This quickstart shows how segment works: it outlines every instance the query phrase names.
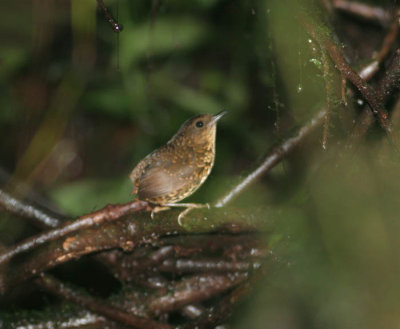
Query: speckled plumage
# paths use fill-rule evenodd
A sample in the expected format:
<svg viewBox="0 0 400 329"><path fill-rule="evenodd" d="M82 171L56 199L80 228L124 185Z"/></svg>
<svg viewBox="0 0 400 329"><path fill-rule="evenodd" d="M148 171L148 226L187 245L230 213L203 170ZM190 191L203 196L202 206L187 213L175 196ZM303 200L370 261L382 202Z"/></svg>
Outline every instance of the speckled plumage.
<svg viewBox="0 0 400 329"><path fill-rule="evenodd" d="M224 112L214 116L209 114L196 116L191 118L185 122L174 136L163 146L148 155L136 165L129 176L134 185L133 193L137 194L138 199L159 205L176 203L184 199L194 193L204 182L210 173L214 163L215 153L215 146L216 126L218 119L222 117Z"/></svg>

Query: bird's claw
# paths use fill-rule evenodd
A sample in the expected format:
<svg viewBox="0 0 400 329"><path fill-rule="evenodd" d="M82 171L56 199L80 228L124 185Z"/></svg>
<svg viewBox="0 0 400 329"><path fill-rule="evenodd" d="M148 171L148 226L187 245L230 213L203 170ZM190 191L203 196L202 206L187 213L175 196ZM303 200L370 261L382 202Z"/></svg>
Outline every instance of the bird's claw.
<svg viewBox="0 0 400 329"><path fill-rule="evenodd" d="M210 209L211 207L209 203L205 203L205 204L189 207L188 207L184 210L178 215L178 224L181 226L183 226L182 221L183 217L193 209L198 208L206 208Z"/></svg>
<svg viewBox="0 0 400 329"><path fill-rule="evenodd" d="M185 217L181 214L183 214L183 212L181 212L178 217L177 221L178 221L179 226L183 226L182 222L181 221L182 217Z"/></svg>
<svg viewBox="0 0 400 329"><path fill-rule="evenodd" d="M178 224L181 226L183 226L182 221L183 217L194 208L187 208L181 212L178 216Z"/></svg>

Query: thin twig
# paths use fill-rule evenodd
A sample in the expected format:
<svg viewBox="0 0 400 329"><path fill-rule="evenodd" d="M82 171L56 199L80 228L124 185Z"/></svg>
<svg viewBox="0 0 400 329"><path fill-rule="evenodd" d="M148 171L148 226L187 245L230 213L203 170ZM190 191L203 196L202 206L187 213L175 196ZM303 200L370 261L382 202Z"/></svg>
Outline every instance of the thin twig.
<svg viewBox="0 0 400 329"><path fill-rule="evenodd" d="M344 106L346 107L348 106L346 94L346 78L345 78L342 73L341 78L341 99Z"/></svg>
<svg viewBox="0 0 400 329"><path fill-rule="evenodd" d="M378 71L381 64L386 58L391 51L395 42L398 38L400 25L399 22L400 9L396 8L393 15L391 24L388 30L388 32L383 40L382 45L380 49L374 57L376 58L369 64L362 68L359 72L361 78L367 81L371 79Z"/></svg>
<svg viewBox="0 0 400 329"><path fill-rule="evenodd" d="M352 69L347 63L343 56L342 50L324 33L314 28L313 24L303 17L304 26L313 38L316 39L320 46L326 49L331 58L341 73L358 89L370 106L374 114L377 116L380 123L387 133L390 134L391 130L391 126L388 115L375 90Z"/></svg>
<svg viewBox="0 0 400 329"><path fill-rule="evenodd" d="M212 274L196 275L192 277L183 279L174 285L173 293L168 293L160 297L151 298L148 305L149 310L155 314L177 310L188 304L198 302L209 298L219 294L224 291L236 286L247 279L248 275L244 273L237 273L232 275L228 274L223 275L217 274Z"/></svg>
<svg viewBox="0 0 400 329"><path fill-rule="evenodd" d="M121 32L123 28L122 25L115 21L109 12L103 1L104 0L97 0L98 4L98 5L102 11L104 16L109 23L111 27L115 33L119 33Z"/></svg>
<svg viewBox="0 0 400 329"><path fill-rule="evenodd" d="M331 84L332 84L329 72L329 63L327 59L327 55L325 50L322 50L321 55L322 53L323 65L323 74L325 86L326 96L326 108L324 120L324 127L323 132L322 147L325 151L327 147L328 130L329 126L329 118L331 103L330 96L331 98L330 92L331 94Z"/></svg>
<svg viewBox="0 0 400 329"><path fill-rule="evenodd" d="M120 205L109 205L98 211L83 216L71 223L66 224L60 227L43 233L37 236L34 236L16 245L4 252L0 253L0 266L17 255L28 251L47 242L54 240L81 229L83 229L106 221L115 220L126 214L145 210L149 210L149 206L147 202L136 200Z"/></svg>
<svg viewBox="0 0 400 329"><path fill-rule="evenodd" d="M385 10L380 7L376 7L368 5L367 4L354 1L342 0L334 0L333 3L334 8L363 19L371 21L377 22L383 26L386 26L390 20L391 16L389 11Z"/></svg>
<svg viewBox="0 0 400 329"><path fill-rule="evenodd" d="M399 17L400 9L396 8L393 15L392 22L387 34L386 34L381 47L376 56L374 61L367 65L362 68L359 72L360 77L367 81L373 78L376 74L381 66L382 62L386 59L387 55L391 52L396 40L399 33L400 24L399 23ZM374 121L372 112L369 107L367 107L357 122L351 134L351 139L358 138L364 135L368 130ZM386 92L381 89L379 95L385 103L386 99Z"/></svg>
<svg viewBox="0 0 400 329"><path fill-rule="evenodd" d="M68 287L63 283L51 276L42 274L39 278L37 278L35 282L47 291L61 297L66 300L76 303L91 311L123 324L131 326L135 328L152 329L172 329L173 327L167 324L154 321L154 320L144 318L128 313L123 310L103 301L100 302L93 297L79 293Z"/></svg>
<svg viewBox="0 0 400 329"><path fill-rule="evenodd" d="M391 63L386 70L384 75L379 83L379 92L378 94L382 102L386 102L389 97L394 89L400 85L400 49L397 49ZM352 138L358 138L366 133L368 129L373 123L371 111L367 110L363 114L353 129Z"/></svg>
<svg viewBox="0 0 400 329"><path fill-rule="evenodd" d="M258 267L261 261L269 255L267 247L259 235L252 233L243 233L239 235L222 234L188 235L169 237L162 237L144 246L135 249L134 253L125 253L116 249L96 255L96 258L101 260L108 267L115 277L124 282L131 282L138 278L138 274L155 275L160 271L167 272L203 272L207 271L214 272L222 272L252 270ZM157 283L158 287L165 285L163 280ZM155 252L154 247L159 247Z"/></svg>
<svg viewBox="0 0 400 329"><path fill-rule="evenodd" d="M265 274L265 270L266 269L262 268L252 274L248 279L238 286L233 289L227 294L218 301L216 305L214 305L206 311L202 313L200 317L193 321L184 325L181 329L204 328L215 327L216 324L222 324L233 312L235 305L246 296L250 293L253 287L255 282L259 281L261 277Z"/></svg>
<svg viewBox="0 0 400 329"><path fill-rule="evenodd" d="M392 93L394 89L400 87L400 48L396 50L396 51L390 64L386 70L384 75L379 84L380 88L379 89L379 94L382 100L383 101L389 97Z"/></svg>
<svg viewBox="0 0 400 329"><path fill-rule="evenodd" d="M43 226L50 227L55 227L59 226L61 222L60 218L53 216L48 212L40 210L39 208L20 200L16 198L10 194L0 189L0 206L10 213L16 214L16 215L24 217L33 218L39 223Z"/></svg>
<svg viewBox="0 0 400 329"><path fill-rule="evenodd" d="M4 208L10 207L12 209L7 209L10 213L14 213L12 207L16 206L15 214L26 218L32 220L32 224L42 229L47 229L55 227L59 225L67 219L67 216L55 205L47 198L34 191L31 186L24 181L18 179L0 166L0 190L6 194L2 197L3 201L0 201L0 205L3 203ZM18 208L25 208L22 213L18 214Z"/></svg>
<svg viewBox="0 0 400 329"><path fill-rule="evenodd" d="M177 273L213 273L220 272L218 273L235 272L240 272L249 271L256 268L260 266L260 262L254 262L225 260L219 259L168 259L164 261L158 266L156 266L156 269L162 272Z"/></svg>
<svg viewBox="0 0 400 329"><path fill-rule="evenodd" d="M400 120L400 95L398 95L397 100L396 100L394 105L393 108L392 116L393 124L396 128L399 128Z"/></svg>
<svg viewBox="0 0 400 329"><path fill-rule="evenodd" d="M94 226L92 225L76 233L50 242L35 250L34 254L25 257L9 266L2 266L0 273L0 293L11 289L16 285L46 270L66 262L94 252L116 248L130 251L140 244L148 243L166 235L192 232L199 233L224 232L232 233L247 232L267 229L272 222L264 211L258 215L249 216L247 212L219 210L210 211L205 209L199 209L192 213L190 217L185 218L185 227L179 225L177 219L178 210L161 213L151 220L148 213L136 213L121 220L117 220ZM41 235L35 237L40 239ZM9 256L10 252L5 254Z"/></svg>
<svg viewBox="0 0 400 329"><path fill-rule="evenodd" d="M32 329L49 329L53 328L74 329L94 329L98 328L117 329L126 329L126 326L122 327L114 321L108 320L104 317L85 310L76 310L74 315L70 313L66 314L65 310L61 309L52 309L52 313L48 312L45 317L37 312L37 316L31 316L28 311L22 315L21 314L9 319L2 319L3 328Z"/></svg>
<svg viewBox="0 0 400 329"><path fill-rule="evenodd" d="M271 150L266 156L260 165L236 185L227 193L216 202L214 206L217 207L222 207L226 205L243 192L247 188L265 174L272 168L299 144L303 141L305 137L311 133L315 127L319 126L324 118L326 113L326 108L318 112L311 120L311 121L300 129L299 130L296 135L286 140L281 144Z"/></svg>
<svg viewBox="0 0 400 329"><path fill-rule="evenodd" d="M55 293L54 288L58 286L59 288L64 286L58 280L46 274L42 273L40 277L35 280L34 282L43 289L53 293ZM89 314L91 320L90 324L97 325L107 326L115 324L114 322L110 321L99 315L95 314ZM84 300L88 297L83 295L80 291L76 290L73 288L68 288L69 289L65 291L69 291L70 295L76 296L74 300L69 299L70 301L75 302L81 302L79 301ZM26 326L18 324L18 328L27 329L32 327L31 323ZM85 318L84 323L87 323L88 314L84 315ZM76 323L83 323L80 319L76 319ZM0 242L0 250L5 248ZM69 319L69 323L73 326L73 320ZM50 322L47 318L46 325L48 327ZM59 289L58 293L61 293L61 289ZM59 320L56 325L60 325ZM11 324L9 325L13 328L15 327Z"/></svg>
<svg viewBox="0 0 400 329"><path fill-rule="evenodd" d="M393 45L397 39L399 32L400 25L399 21L400 15L400 9L398 6L393 12L393 16L391 17L392 21L387 34L386 35L382 43L382 46L379 52L377 53L376 58L378 62L382 62L387 56L392 49Z"/></svg>

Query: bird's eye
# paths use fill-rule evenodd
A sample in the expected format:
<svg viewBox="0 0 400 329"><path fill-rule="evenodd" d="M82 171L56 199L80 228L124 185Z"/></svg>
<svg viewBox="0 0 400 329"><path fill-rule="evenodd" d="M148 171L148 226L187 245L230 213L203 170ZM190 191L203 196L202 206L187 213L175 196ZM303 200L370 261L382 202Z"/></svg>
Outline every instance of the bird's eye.
<svg viewBox="0 0 400 329"><path fill-rule="evenodd" d="M196 127L199 128L203 127L204 125L203 121L199 121L197 122L196 123Z"/></svg>

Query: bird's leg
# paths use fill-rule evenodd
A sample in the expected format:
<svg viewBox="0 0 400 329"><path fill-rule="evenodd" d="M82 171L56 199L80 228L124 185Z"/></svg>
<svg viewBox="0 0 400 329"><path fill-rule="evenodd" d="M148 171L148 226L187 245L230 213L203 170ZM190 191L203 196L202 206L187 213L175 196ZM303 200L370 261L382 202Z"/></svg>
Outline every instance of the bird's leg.
<svg viewBox="0 0 400 329"><path fill-rule="evenodd" d="M178 217L178 223L181 227L182 226L182 222L181 221L183 217L193 209L196 208L206 208L210 209L210 205L208 203L204 204L190 203L166 203L168 204L163 204L163 206L172 207L185 207L186 209L181 212Z"/></svg>

